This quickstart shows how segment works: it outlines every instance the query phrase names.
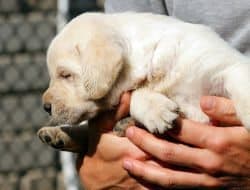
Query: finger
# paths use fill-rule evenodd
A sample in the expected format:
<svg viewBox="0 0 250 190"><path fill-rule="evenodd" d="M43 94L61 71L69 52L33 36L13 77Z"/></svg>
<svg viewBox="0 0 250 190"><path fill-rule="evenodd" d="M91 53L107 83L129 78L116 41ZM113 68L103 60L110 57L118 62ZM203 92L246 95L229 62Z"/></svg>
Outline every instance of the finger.
<svg viewBox="0 0 250 190"><path fill-rule="evenodd" d="M212 120L216 120L225 124L234 125L241 125L241 123L239 119L237 118L236 111L235 109L232 101L228 99L221 97L209 96L205 96L201 98L200 105L202 109Z"/></svg>
<svg viewBox="0 0 250 190"><path fill-rule="evenodd" d="M126 136L136 145L141 149L146 152L152 155L159 160L171 164L188 167L189 168L194 168L200 170L211 172L214 172L211 166L212 164L217 165L218 159L214 153L207 150L198 148L190 147L186 145L173 143L168 141L156 138L152 134L148 133L144 130L134 127L129 127L126 132ZM210 158L209 163L203 161L207 158Z"/></svg>
<svg viewBox="0 0 250 190"><path fill-rule="evenodd" d="M123 162L123 167L131 174L141 179L163 187L172 188L178 188L199 187L218 187L220 184L219 180L206 174L177 171L163 168L152 164L148 164L145 162L129 159L125 159Z"/></svg>
<svg viewBox="0 0 250 190"><path fill-rule="evenodd" d="M176 122L177 126L175 127L179 130L174 130L167 132L171 137L183 143L191 145L197 147L208 149L217 152L222 152L231 147L232 144L236 145L239 147L249 150L248 141L249 143L249 134L247 130L243 127L215 127L204 124L186 119L179 118Z"/></svg>
<svg viewBox="0 0 250 190"><path fill-rule="evenodd" d="M130 102L131 94L130 92L126 92L122 94L120 101L120 103L116 112L115 116L116 120L119 120L128 115L129 113Z"/></svg>
<svg viewBox="0 0 250 190"><path fill-rule="evenodd" d="M202 148L209 148L210 146L210 141L212 140L216 140L220 133L221 128L213 127L209 125L204 124L190 120L186 119L178 118L176 121L176 126L177 127L172 130L168 131L168 134L175 139L183 143Z"/></svg>

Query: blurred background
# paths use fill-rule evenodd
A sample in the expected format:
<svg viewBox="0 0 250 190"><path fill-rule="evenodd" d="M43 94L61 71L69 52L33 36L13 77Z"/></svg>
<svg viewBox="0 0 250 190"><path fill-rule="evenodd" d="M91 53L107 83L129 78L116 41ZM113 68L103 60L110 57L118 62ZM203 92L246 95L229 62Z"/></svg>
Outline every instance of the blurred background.
<svg viewBox="0 0 250 190"><path fill-rule="evenodd" d="M70 154L63 154L47 146L42 144L36 135L37 130L48 121L48 115L43 111L41 99L42 94L47 87L49 79L46 66L46 50L51 40L64 24L73 17L86 11L102 11L104 0L4 0L0 0L0 190L76 190L81 189L78 184L77 177L74 172L74 160Z"/></svg>

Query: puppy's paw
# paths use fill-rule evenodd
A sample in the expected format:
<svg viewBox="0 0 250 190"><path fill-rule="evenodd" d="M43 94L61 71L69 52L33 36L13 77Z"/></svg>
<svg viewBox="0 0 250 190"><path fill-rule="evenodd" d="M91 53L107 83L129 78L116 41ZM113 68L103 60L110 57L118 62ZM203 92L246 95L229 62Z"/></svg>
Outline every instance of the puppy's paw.
<svg viewBox="0 0 250 190"><path fill-rule="evenodd" d="M168 105L168 104L162 102L154 105L156 106L154 107L152 107L144 116L144 120L143 122L148 130L152 133L155 133L162 134L168 130L173 128L173 122L178 116L177 110L169 110Z"/></svg>
<svg viewBox="0 0 250 190"><path fill-rule="evenodd" d="M123 119L122 119L116 123L116 124L113 129L113 133L118 136L123 137L125 136L125 132L128 127L134 125L136 125L136 121L131 117L127 117Z"/></svg>
<svg viewBox="0 0 250 190"><path fill-rule="evenodd" d="M64 131L63 131L61 127L44 127L40 129L37 134L43 143L47 144L53 147L54 148L61 150L72 151L76 150L78 148L71 137Z"/></svg>
<svg viewBox="0 0 250 190"><path fill-rule="evenodd" d="M44 127L40 129L37 134L41 140L43 142L55 148L60 149L64 148L65 144L67 144L69 140L70 142L70 137L64 132L62 131L60 127Z"/></svg>
<svg viewBox="0 0 250 190"><path fill-rule="evenodd" d="M146 90L148 91L144 91L141 93L135 94L135 95L131 101L131 114L141 123L152 133L157 133L161 134L168 130L169 129L173 128L173 122L178 116L178 107L176 103L172 101L162 94L150 91Z"/></svg>

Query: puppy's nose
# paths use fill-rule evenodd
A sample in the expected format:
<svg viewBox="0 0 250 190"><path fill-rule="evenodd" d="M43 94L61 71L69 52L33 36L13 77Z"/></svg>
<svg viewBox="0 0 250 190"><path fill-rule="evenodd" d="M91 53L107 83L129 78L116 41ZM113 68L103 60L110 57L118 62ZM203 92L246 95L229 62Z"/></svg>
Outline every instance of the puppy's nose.
<svg viewBox="0 0 250 190"><path fill-rule="evenodd" d="M44 103L43 107L45 111L49 113L51 116L51 107L52 107L50 103Z"/></svg>

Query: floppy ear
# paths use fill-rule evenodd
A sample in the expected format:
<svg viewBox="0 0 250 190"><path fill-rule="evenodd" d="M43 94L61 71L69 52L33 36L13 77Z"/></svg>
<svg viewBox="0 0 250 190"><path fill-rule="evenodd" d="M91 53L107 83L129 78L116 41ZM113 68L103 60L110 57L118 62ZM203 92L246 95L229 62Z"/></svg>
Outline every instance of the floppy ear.
<svg viewBox="0 0 250 190"><path fill-rule="evenodd" d="M122 68L123 62L122 57L122 47L118 43L113 40L108 39L101 35L95 35L94 38L90 39L84 49L81 53L83 68L84 81L83 82L86 89L88 95L90 99L99 99L105 96L109 91L112 87L116 80Z"/></svg>

